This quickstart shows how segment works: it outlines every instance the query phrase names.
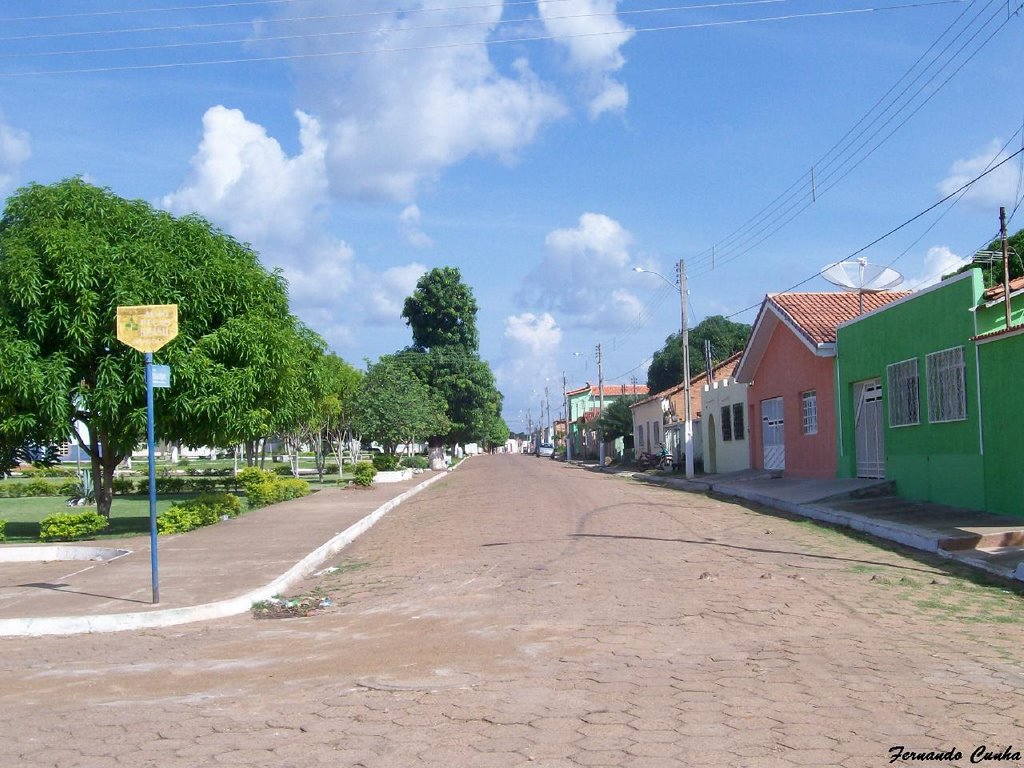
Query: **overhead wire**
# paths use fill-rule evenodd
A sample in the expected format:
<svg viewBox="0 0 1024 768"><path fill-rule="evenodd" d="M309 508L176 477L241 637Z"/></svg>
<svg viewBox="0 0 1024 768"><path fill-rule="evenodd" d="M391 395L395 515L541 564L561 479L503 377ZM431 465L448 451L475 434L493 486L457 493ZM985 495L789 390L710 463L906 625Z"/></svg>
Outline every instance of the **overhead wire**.
<svg viewBox="0 0 1024 768"><path fill-rule="evenodd" d="M617 30L607 30L561 34L549 34L496 39L451 42L420 45L298 53L195 61L183 61L141 64L100 66L14 72L0 72L1 78L83 74L174 69L288 61L319 60L349 56L360 56L499 45L543 41L620 36L643 33L687 30L760 23L767 23L909 9L963 2L963 0L929 0L925 2L906 3L900 5L815 12L755 18L713 21L689 24L679 24Z"/></svg>
<svg viewBox="0 0 1024 768"><path fill-rule="evenodd" d="M864 148L916 101L921 95L977 38L1002 12L1004 6L1000 0L989 0L942 48L902 90L878 114L868 118L932 53L944 38L948 36L974 5L973 0L970 6L965 9L897 81L811 168L817 169L824 161L829 168L842 158L838 166L819 179L812 177L813 171L805 172L781 194L725 239L689 260L696 267L690 271L691 276L699 276L748 253L784 227L834 187L876 151L928 102L1008 24L1024 5L1020 5L959 63L953 71L921 101L891 130L863 154ZM999 6L953 54L947 56L951 47L993 6ZM922 77L931 67L936 70L889 117L877 125ZM848 140L853 135L853 142L873 128L871 135L854 148Z"/></svg>

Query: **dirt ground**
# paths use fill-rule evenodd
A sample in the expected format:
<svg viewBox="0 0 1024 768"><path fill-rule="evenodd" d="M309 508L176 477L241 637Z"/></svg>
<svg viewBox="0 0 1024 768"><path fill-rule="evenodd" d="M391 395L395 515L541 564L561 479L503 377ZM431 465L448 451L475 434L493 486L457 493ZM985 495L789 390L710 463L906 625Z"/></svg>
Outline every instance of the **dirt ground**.
<svg viewBox="0 0 1024 768"><path fill-rule="evenodd" d="M1014 750L1024 751L1024 605L1017 594L962 579L945 561L899 553L847 535L707 497L655 488L532 456L479 457L394 511L333 561L334 570L297 588L295 594L329 594L333 605L304 618L257 620L249 616L164 630L69 637L0 640L4 686L0 696L0 766L258 766L468 767L477 766L882 766L913 753L959 751L941 765L968 765L976 748L1009 755L1000 765L1024 764Z"/></svg>

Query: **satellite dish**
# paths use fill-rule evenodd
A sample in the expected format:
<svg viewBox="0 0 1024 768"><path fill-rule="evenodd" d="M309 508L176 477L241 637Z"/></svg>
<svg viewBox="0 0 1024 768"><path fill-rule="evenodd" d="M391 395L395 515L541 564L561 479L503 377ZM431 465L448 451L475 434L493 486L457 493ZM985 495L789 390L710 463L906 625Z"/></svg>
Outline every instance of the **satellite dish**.
<svg viewBox="0 0 1024 768"><path fill-rule="evenodd" d="M863 257L853 261L844 261L833 264L823 270L820 274L826 280L848 291L857 291L859 298L859 312L863 314L863 294L883 291L894 287L903 282L903 276L898 272L888 267L870 264Z"/></svg>

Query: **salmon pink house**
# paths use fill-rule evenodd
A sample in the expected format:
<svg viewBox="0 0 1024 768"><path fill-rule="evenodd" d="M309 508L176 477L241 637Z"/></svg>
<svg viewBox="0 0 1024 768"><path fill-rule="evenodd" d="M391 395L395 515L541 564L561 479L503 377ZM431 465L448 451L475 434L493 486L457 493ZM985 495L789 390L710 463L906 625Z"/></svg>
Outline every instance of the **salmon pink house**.
<svg viewBox="0 0 1024 768"><path fill-rule="evenodd" d="M859 298L857 293L769 293L763 302L749 339L734 375L737 382L750 385L747 394L750 461L753 468L785 472L798 477L835 477L837 468L834 362L837 326L860 313ZM906 296L907 292L881 292L863 295L863 311L868 312Z"/></svg>

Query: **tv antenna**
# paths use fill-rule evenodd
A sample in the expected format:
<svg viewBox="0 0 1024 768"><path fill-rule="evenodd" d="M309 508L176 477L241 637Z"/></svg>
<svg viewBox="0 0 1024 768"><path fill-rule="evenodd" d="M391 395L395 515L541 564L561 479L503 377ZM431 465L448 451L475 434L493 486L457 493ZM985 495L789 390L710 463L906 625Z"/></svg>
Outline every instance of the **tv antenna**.
<svg viewBox="0 0 1024 768"><path fill-rule="evenodd" d="M863 295L887 290L903 283L903 275L892 268L869 264L866 258L862 257L852 261L843 261L830 265L819 273L823 278L847 291L856 291L858 295L858 314L863 314Z"/></svg>

